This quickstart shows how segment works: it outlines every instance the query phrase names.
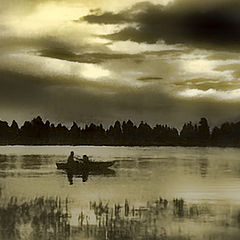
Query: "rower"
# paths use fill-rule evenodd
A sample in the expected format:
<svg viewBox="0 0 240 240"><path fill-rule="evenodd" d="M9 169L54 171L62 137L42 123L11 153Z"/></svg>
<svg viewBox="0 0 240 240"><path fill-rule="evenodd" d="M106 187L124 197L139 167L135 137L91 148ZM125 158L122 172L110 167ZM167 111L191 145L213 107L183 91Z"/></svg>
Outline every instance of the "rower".
<svg viewBox="0 0 240 240"><path fill-rule="evenodd" d="M83 155L83 159L82 159L84 164L88 164L89 162L89 157L87 155Z"/></svg>
<svg viewBox="0 0 240 240"><path fill-rule="evenodd" d="M74 158L74 152L72 151L71 150L70 155L67 160L68 165L69 164L71 164L75 163Z"/></svg>

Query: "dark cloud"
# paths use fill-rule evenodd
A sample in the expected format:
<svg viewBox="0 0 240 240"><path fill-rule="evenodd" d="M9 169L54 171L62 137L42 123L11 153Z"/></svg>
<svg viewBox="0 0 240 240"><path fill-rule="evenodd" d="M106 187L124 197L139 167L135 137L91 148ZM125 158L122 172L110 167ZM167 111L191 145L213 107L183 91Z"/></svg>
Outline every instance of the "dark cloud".
<svg viewBox="0 0 240 240"><path fill-rule="evenodd" d="M164 79L161 77L150 76L146 76L144 77L140 77L136 79L139 81L146 82L151 81L155 81L156 79L156 81Z"/></svg>
<svg viewBox="0 0 240 240"><path fill-rule="evenodd" d="M76 22L82 22L80 21L84 20L90 23L108 24L113 24L126 23L124 22L128 21L128 16L127 16L124 11L122 14L115 14L111 12L106 12L100 15L97 15L93 14L86 16L85 17L78 20L73 21Z"/></svg>
<svg viewBox="0 0 240 240"><path fill-rule="evenodd" d="M41 98L42 98L42 102L46 102L43 94L44 84L38 79L34 77L24 74L11 72L2 70L1 72L0 70L0 86L1 84L0 91L0 105L13 106L17 103L17 107L18 106L22 108L27 107L31 107L34 99Z"/></svg>
<svg viewBox="0 0 240 240"><path fill-rule="evenodd" d="M75 22L87 21L88 23L107 24L118 24L125 23L136 22L136 15L144 10L152 7L153 6L151 3L147 2L142 2L135 4L133 7L123 10L118 13L110 12L106 12L102 13L100 9L98 9L90 11L90 14L83 17L78 20L75 20ZM162 5L158 5L158 7L160 6Z"/></svg>
<svg viewBox="0 0 240 240"><path fill-rule="evenodd" d="M49 49L53 48L62 49L71 49L72 45L54 37L50 36L41 37L37 36L38 37L30 36L32 37L18 36L8 36L4 37L4 36L0 38L0 51L1 49L0 55L4 51L11 51L15 49L23 48L28 49L34 49L32 48L39 49L43 49L41 48ZM85 43L85 49L89 47L89 45Z"/></svg>
<svg viewBox="0 0 240 240"><path fill-rule="evenodd" d="M53 58L70 61L75 62L84 63L88 63L99 64L105 61L113 60L128 59L134 59L138 60L138 61L143 59L143 56L139 54L125 54L107 53L103 53L99 52L95 53L90 53L76 54L72 52L66 50L62 48L52 48L54 49L43 50L39 52L40 56L48 57Z"/></svg>
<svg viewBox="0 0 240 240"><path fill-rule="evenodd" d="M44 118L56 122L62 122L71 124L73 120L79 123L96 122L101 122L107 125L111 123L116 119L123 120L131 119L137 123L143 120L151 124L160 123L168 123L174 126L180 127L185 122L189 120L198 121L200 117L207 116L212 124L216 124L226 120L239 120L239 102L233 103L222 102L205 99L188 100L175 98L154 88L141 88L119 87L117 92L113 94L105 94L106 89L109 93L115 89L101 88L97 87L98 91L90 91L83 83L79 86L75 85L64 86L60 84L52 85L51 80L47 78L33 77L23 74L1 71L1 75L0 82L1 86L0 91L0 103L1 119L9 120L15 119L21 122L27 119L40 115Z"/></svg>
<svg viewBox="0 0 240 240"><path fill-rule="evenodd" d="M208 0L196 1L178 0L166 6L145 3L137 4L130 9L116 13L91 14L83 18L90 23L106 24L127 23L136 24L136 27L129 26L116 33L103 36L109 39L116 40L130 40L140 42L154 43L161 39L165 40L168 43L180 43L193 44L202 47L219 47L223 48L228 47L239 47L240 39L240 2L237 0L217 0L209 2Z"/></svg>
<svg viewBox="0 0 240 240"><path fill-rule="evenodd" d="M193 50L189 48L187 49L178 50L176 49L169 50L153 51L147 51L143 54L148 55L152 55L161 57L165 56L178 57L182 55L183 54L188 54L192 52Z"/></svg>
<svg viewBox="0 0 240 240"><path fill-rule="evenodd" d="M197 89L206 91L210 89L214 89L216 90L223 91L234 90L240 88L240 84L238 80L227 81L223 80L216 79L198 78L194 79L192 79L188 80L175 82L175 84L178 88L183 89L188 88L193 89Z"/></svg>

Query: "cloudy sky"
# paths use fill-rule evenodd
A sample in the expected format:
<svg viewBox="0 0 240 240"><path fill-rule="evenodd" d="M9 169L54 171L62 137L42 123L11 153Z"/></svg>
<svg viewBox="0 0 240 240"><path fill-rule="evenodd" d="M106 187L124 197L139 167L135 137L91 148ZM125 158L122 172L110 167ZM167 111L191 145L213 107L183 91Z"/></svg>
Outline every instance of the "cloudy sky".
<svg viewBox="0 0 240 240"><path fill-rule="evenodd" d="M69 123L75 121L80 124L92 122L108 124L113 122L117 119L122 120L131 119L137 123L142 120L151 124L164 123L179 127L188 120L196 121L205 115L213 125L227 120L234 121L240 120L240 4L239 0L151 0L147 1L127 0L60 0L56 1L44 0L0 0L0 119L10 121L14 119L20 122L38 115L55 122Z"/></svg>

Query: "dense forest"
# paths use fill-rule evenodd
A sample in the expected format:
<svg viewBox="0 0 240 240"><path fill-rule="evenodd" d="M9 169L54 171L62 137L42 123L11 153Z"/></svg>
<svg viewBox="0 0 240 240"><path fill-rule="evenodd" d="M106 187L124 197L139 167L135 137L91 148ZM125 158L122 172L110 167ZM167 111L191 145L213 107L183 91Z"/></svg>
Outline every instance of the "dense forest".
<svg viewBox="0 0 240 240"><path fill-rule="evenodd" d="M137 126L130 120L121 122L116 121L114 125L106 129L101 124L99 125L92 123L82 128L80 127L74 122L70 129L60 123L56 125L48 121L44 122L39 116L30 121L23 122L25 123L20 128L15 120L13 120L10 126L6 121L0 121L0 144L3 145L92 145L135 146L236 146L236 147L240 146L240 122L234 123L224 123L219 127L214 127L211 131L206 118L201 118L198 124L194 124L191 122L185 123L180 131L175 128L170 127L166 125L162 125L158 124L152 127L146 123L142 122Z"/></svg>

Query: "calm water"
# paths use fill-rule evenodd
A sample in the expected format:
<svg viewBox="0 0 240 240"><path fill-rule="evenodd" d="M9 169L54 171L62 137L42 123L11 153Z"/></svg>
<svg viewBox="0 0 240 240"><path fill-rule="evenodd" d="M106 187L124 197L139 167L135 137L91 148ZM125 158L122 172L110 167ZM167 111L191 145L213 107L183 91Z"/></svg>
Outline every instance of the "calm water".
<svg viewBox="0 0 240 240"><path fill-rule="evenodd" d="M67 223L70 227L69 233L63 239L118 239L239 239L240 233L240 149L226 148L194 148L172 147L62 147L31 147L16 146L12 147L0 147L0 181L2 209L6 208L12 196L17 198L15 205L20 205L24 202L30 203L35 198L53 199L66 204L67 198L67 211L69 215ZM89 176L87 181L83 182L80 176L74 176L72 186L65 172L56 169L55 162L60 161L65 161L71 149L78 155L88 154L93 161L108 161L117 160L112 168L115 172L108 175L101 175ZM39 234L34 236L33 219L14 226L18 229L18 239L42 239ZM112 210L111 218L117 219L114 226L114 232L109 230L109 217ZM60 239L55 229L51 239ZM185 203L172 200L183 198ZM119 233L117 229L124 229L124 235ZM116 204L120 204L119 213L116 209ZM11 235L6 237L3 233L2 238L10 239ZM132 226L134 218L138 225ZM164 201L160 197L167 199L164 206ZM102 208L107 205L107 212ZM138 209L135 214L131 209ZM17 239L15 234L12 239ZM90 231L90 227L96 229ZM143 210L141 215L139 209Z"/></svg>

